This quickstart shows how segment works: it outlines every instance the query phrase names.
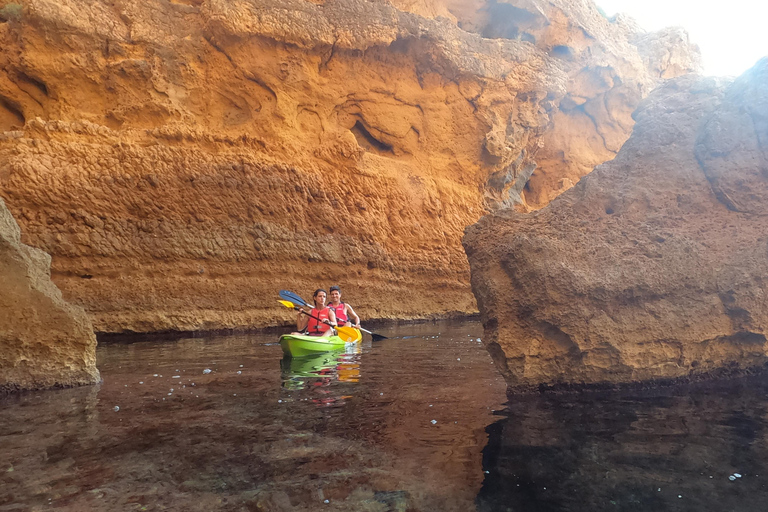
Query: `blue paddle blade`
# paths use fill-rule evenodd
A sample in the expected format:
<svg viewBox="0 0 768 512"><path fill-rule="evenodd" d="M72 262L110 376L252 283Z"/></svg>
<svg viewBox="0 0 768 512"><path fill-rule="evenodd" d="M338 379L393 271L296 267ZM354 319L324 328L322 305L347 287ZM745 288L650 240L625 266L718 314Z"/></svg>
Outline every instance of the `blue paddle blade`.
<svg viewBox="0 0 768 512"><path fill-rule="evenodd" d="M285 290L279 290L279 296L283 299L292 303L299 306L309 306L309 304L296 294L292 292Z"/></svg>

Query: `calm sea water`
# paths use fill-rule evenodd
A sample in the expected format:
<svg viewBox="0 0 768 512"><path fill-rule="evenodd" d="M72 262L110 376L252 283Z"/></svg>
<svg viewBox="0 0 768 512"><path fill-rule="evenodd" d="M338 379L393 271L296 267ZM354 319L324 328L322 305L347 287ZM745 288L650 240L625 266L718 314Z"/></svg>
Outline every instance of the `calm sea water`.
<svg viewBox="0 0 768 512"><path fill-rule="evenodd" d="M0 399L0 511L55 510L81 511L166 510L191 511L534 511L761 511L768 510L767 379L755 378L716 385L619 394L596 393L506 398L504 385L479 339L483 330L476 321L388 327L378 331L392 339L373 343L367 337L360 350L299 360L283 360L276 334L265 334L101 343L97 358L104 382L92 387L21 394Z"/></svg>
<svg viewBox="0 0 768 512"><path fill-rule="evenodd" d="M96 353L103 382L97 386L23 394L0 399L0 510L122 511L126 510L233 511L346 510L350 511L471 510L485 476L481 454L489 439L485 429L497 419L493 411L503 408L505 387L479 339L483 330L477 322L421 324L386 328L380 331L393 339L372 343L367 335L358 353L326 355L311 359L283 360L276 333L100 344Z"/></svg>

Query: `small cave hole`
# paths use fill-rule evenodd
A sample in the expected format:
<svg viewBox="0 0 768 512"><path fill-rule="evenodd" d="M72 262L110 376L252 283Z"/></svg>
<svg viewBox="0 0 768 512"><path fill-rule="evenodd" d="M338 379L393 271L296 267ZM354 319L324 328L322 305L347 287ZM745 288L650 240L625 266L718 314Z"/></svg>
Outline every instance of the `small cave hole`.
<svg viewBox="0 0 768 512"><path fill-rule="evenodd" d="M526 41L535 44L536 41L534 35L525 31L525 29L536 25L536 15L528 10L505 3L494 3L490 4L488 8L489 20L487 25L483 28L481 33L482 37L494 39L505 39Z"/></svg>
<svg viewBox="0 0 768 512"><path fill-rule="evenodd" d="M605 209L605 213L609 215L615 214L614 213L614 209L610 207L608 207Z"/></svg>
<svg viewBox="0 0 768 512"><path fill-rule="evenodd" d="M351 129L351 131L355 137L359 145L365 149L375 151L381 153L388 153L393 154L393 147L386 143L377 139L366 129L359 119Z"/></svg>
<svg viewBox="0 0 768 512"><path fill-rule="evenodd" d="M47 86L44 82L40 80L30 76L22 72L21 71L18 75L20 80L30 84L39 90L43 94L46 96L49 96L49 92Z"/></svg>
<svg viewBox="0 0 768 512"><path fill-rule="evenodd" d="M85 274L78 276L83 279L92 279L93 277L93 275L88 274Z"/></svg>
<svg viewBox="0 0 768 512"><path fill-rule="evenodd" d="M25 125L26 120L20 107L17 103L2 96L0 96L0 131L17 130L22 129Z"/></svg>
<svg viewBox="0 0 768 512"><path fill-rule="evenodd" d="M552 56L560 58L571 58L573 55L573 50L569 46L563 45L558 45L553 47L551 52Z"/></svg>

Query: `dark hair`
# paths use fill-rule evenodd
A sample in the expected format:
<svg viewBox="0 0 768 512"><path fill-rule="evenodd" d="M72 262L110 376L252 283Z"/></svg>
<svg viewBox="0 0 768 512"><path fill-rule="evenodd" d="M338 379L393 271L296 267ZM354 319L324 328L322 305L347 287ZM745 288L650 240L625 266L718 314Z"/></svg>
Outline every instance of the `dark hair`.
<svg viewBox="0 0 768 512"><path fill-rule="evenodd" d="M328 292L324 289L318 289L314 292L313 297L314 298L316 298L319 293L322 292L328 295Z"/></svg>
<svg viewBox="0 0 768 512"><path fill-rule="evenodd" d="M332 292L335 291L339 291L340 293L340 287L336 285L334 285L330 287L330 291Z"/></svg>

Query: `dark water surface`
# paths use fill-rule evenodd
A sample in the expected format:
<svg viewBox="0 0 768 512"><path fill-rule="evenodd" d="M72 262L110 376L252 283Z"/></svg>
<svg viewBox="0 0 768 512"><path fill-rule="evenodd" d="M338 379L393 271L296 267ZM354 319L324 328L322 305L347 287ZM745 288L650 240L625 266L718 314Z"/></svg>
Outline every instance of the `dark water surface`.
<svg viewBox="0 0 768 512"><path fill-rule="evenodd" d="M421 324L380 329L393 339L372 343L367 336L360 351L301 360L284 360L275 333L100 344L97 354L103 381L99 386L22 394L0 399L0 512L36 510L329 511L760 511L768 510L768 378L759 377L706 386L681 387L645 392L516 397L506 404L505 386L479 340L482 329L477 322Z"/></svg>
<svg viewBox="0 0 768 512"><path fill-rule="evenodd" d="M98 386L22 394L0 400L0 510L168 510L191 511L226 510L347 510L351 511L472 510L483 481L482 450L488 441L487 426L496 420L492 410L503 408L505 386L479 339L483 328L476 322L422 324L384 328L381 333L394 338L373 343L367 335L358 353L327 355L308 360L283 361L277 333L121 343L101 343L96 351L103 382Z"/></svg>

